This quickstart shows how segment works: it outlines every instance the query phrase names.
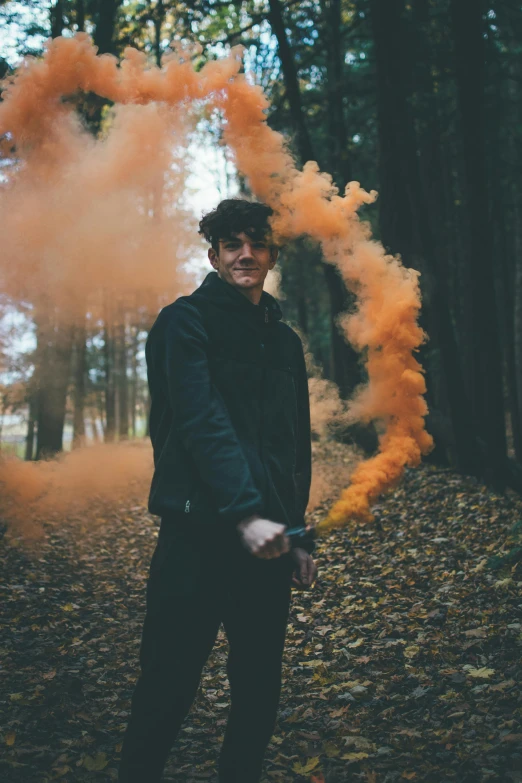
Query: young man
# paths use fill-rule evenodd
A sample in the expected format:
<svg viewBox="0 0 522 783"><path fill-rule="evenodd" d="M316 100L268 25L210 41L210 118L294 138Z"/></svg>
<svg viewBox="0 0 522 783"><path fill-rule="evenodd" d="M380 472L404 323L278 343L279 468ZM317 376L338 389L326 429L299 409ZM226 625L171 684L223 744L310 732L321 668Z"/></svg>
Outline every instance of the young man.
<svg viewBox="0 0 522 783"><path fill-rule="evenodd" d="M287 537L286 530L303 526L311 479L311 449L308 386L302 344L296 333L281 321L282 313L275 299L262 289L267 273L276 263L277 249L270 241L268 220L272 209L262 204L233 199L223 201L200 222L200 231L211 244L208 254L213 270L190 296L181 297L161 311L147 339L146 354L151 401L150 429L155 465L149 500L149 512L161 516L161 527L147 585L147 607L140 652L141 671L132 700L132 711L122 747L119 783L155 783L159 780L175 738L197 692L201 674L222 622L230 645L227 669L231 691L231 707L219 761L219 783L259 783L264 753L273 731L281 687L281 666L292 584L303 590L312 586L317 570L312 558L313 541L306 535Z"/></svg>

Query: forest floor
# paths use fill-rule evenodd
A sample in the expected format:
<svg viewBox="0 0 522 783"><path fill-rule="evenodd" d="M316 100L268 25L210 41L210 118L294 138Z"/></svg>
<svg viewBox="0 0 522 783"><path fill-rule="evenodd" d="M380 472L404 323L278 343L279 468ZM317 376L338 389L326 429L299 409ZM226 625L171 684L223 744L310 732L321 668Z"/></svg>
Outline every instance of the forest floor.
<svg viewBox="0 0 522 783"><path fill-rule="evenodd" d="M522 595L522 564L510 556L522 542L522 501L510 493L501 497L475 482L443 469L428 466L407 472L403 483L376 506L376 523L340 531L318 542L319 579L312 592L294 592L284 669L284 683L278 723L267 754L264 781L326 783L413 781L476 783L484 781L522 781ZM158 527L142 506L104 511L93 509L89 517L71 518L62 526L50 525L33 554L4 540L0 553L3 579L0 699L0 780L5 783L81 782L115 780L122 737L128 719L130 698L138 672L138 654L145 603L145 585ZM199 694L173 750L163 779L180 783L215 782L215 764L228 710L228 688L225 673L226 639L221 635L205 670ZM336 475L338 465L331 456L322 473ZM312 522L323 516L330 497L311 514Z"/></svg>

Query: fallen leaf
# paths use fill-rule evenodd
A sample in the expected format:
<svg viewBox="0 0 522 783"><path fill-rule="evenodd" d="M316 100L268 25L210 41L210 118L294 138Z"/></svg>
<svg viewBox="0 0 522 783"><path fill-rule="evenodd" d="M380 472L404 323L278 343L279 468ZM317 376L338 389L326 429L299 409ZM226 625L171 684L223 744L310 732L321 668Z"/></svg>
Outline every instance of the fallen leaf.
<svg viewBox="0 0 522 783"><path fill-rule="evenodd" d="M487 638L487 629L482 627L479 628L476 628L467 630L463 632L465 636L469 637L478 638Z"/></svg>
<svg viewBox="0 0 522 783"><path fill-rule="evenodd" d="M344 760L353 761L359 761L368 758L369 754L364 752L355 752L351 753L347 753L343 754L340 758Z"/></svg>
<svg viewBox="0 0 522 783"><path fill-rule="evenodd" d="M323 746L323 751L328 758L334 758L340 755L341 749L336 746L333 742L326 742Z"/></svg>
<svg viewBox="0 0 522 783"><path fill-rule="evenodd" d="M516 683L515 680L506 680L499 683L490 686L490 691L498 691L503 692L505 689L513 687Z"/></svg>
<svg viewBox="0 0 522 783"><path fill-rule="evenodd" d="M107 756L105 752L99 752L93 757L87 755L83 759L83 765L87 770L92 771L99 771L103 769L107 766L108 762Z"/></svg>
<svg viewBox="0 0 522 783"><path fill-rule="evenodd" d="M293 771L301 775L305 775L314 770L318 766L320 762L320 757L316 756L309 759L305 764L301 764L297 762L293 765Z"/></svg>
<svg viewBox="0 0 522 783"><path fill-rule="evenodd" d="M503 742L515 742L519 743L522 742L522 734L518 733L520 734L509 734L502 737L501 740Z"/></svg>
<svg viewBox="0 0 522 783"><path fill-rule="evenodd" d="M467 669L467 675L474 678L480 678L487 679L495 673L495 670L490 668L475 668L471 667Z"/></svg>

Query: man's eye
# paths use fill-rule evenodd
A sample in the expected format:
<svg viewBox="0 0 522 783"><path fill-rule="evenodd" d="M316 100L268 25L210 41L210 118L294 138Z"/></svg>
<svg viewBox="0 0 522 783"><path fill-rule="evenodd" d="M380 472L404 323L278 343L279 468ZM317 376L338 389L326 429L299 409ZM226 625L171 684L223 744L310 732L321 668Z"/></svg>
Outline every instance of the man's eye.
<svg viewBox="0 0 522 783"><path fill-rule="evenodd" d="M267 247L266 243L262 242L258 242L253 244L253 246L258 249L263 249Z"/></svg>

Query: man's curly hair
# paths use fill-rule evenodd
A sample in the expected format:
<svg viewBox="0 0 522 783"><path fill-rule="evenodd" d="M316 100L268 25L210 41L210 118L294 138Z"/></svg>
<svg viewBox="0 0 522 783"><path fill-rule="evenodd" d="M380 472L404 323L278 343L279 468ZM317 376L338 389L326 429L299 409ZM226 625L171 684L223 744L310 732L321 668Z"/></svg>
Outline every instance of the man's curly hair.
<svg viewBox="0 0 522 783"><path fill-rule="evenodd" d="M267 238L270 234L269 217L273 214L273 210L266 204L259 202L252 202L239 198L221 200L215 209L203 216L199 224L199 232L211 245L213 249L217 251L219 247L219 240L228 239L242 232L246 233L251 239L258 240Z"/></svg>

